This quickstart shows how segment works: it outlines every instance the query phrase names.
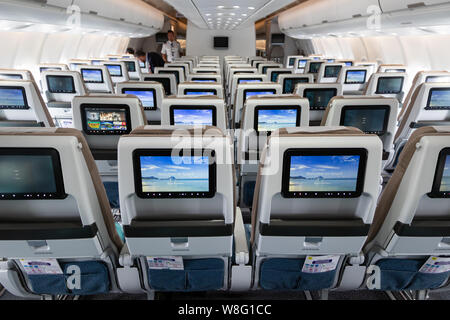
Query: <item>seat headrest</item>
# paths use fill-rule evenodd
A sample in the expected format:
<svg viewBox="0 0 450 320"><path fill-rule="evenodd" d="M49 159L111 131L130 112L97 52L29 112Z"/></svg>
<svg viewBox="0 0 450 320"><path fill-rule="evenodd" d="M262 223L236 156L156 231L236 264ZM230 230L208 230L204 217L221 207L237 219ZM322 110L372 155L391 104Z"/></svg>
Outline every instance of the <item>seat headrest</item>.
<svg viewBox="0 0 450 320"><path fill-rule="evenodd" d="M360 129L352 127L348 127L338 126L334 127L330 126L328 127L308 127L304 128L300 127L294 128L285 128L279 129L273 132L271 136L272 137L276 136L281 137L297 136L306 135L338 135L336 134L343 135L366 135Z"/></svg>

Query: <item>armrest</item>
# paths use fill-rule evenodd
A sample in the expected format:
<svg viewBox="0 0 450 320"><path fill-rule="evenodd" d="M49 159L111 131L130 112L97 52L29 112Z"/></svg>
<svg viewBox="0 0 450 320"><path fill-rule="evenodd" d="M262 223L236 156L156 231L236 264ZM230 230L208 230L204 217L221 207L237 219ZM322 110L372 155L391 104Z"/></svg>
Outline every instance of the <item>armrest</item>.
<svg viewBox="0 0 450 320"><path fill-rule="evenodd" d="M234 231L235 255L235 260L236 264L247 264L249 261L249 250L247 242L246 234L241 211L239 207L236 208L236 213Z"/></svg>

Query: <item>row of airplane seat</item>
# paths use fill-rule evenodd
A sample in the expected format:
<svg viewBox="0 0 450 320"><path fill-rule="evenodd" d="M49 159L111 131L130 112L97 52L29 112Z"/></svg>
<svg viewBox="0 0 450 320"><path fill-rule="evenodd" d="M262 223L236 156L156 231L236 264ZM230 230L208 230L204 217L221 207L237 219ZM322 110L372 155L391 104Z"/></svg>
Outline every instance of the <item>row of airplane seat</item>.
<svg viewBox="0 0 450 320"><path fill-rule="evenodd" d="M450 127L422 127L415 131L408 141L392 177L381 196L383 145L377 135L364 133L357 128L343 127L282 128L273 132L262 154L257 175L250 226L245 226L240 208L236 206L232 139L216 127L141 126L120 138L118 145L119 172L118 177L123 231L115 223L89 143L79 130L59 128L0 128L0 162L3 168L0 206L2 210L0 249L5 260L0 262L0 283L13 294L29 298L52 294L90 295L121 291L131 293L163 291L256 290L340 290L363 289L388 290L419 290L443 288L448 284L450 272L440 273L422 271L431 256L449 254L447 222L444 217L449 204L448 171L450 156ZM38 257L57 260L62 274L29 274L21 261ZM158 269L158 257L172 257L184 268ZM66 281L75 268L81 272L81 287L69 288ZM371 284L367 270L376 266L381 271L381 284ZM337 168L342 175L329 175L320 168Z"/></svg>

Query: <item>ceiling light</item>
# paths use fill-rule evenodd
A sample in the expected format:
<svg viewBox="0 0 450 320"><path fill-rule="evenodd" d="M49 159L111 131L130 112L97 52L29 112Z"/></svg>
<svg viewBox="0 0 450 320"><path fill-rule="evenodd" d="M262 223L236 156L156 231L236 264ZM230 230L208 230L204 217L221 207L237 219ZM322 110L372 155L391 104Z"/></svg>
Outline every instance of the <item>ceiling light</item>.
<svg viewBox="0 0 450 320"><path fill-rule="evenodd" d="M254 7L249 6L248 9L250 10L254 10L256 8Z"/></svg>
<svg viewBox="0 0 450 320"><path fill-rule="evenodd" d="M244 14L241 15L244 16L244 17L248 15L244 13Z"/></svg>
<svg viewBox="0 0 450 320"><path fill-rule="evenodd" d="M216 9L223 9L225 7L221 5L216 7L218 8Z"/></svg>
<svg viewBox="0 0 450 320"><path fill-rule="evenodd" d="M210 16L211 14L210 13L206 13L205 16Z"/></svg>
<svg viewBox="0 0 450 320"><path fill-rule="evenodd" d="M221 13L217 13L218 16L221 16L223 14Z"/></svg>

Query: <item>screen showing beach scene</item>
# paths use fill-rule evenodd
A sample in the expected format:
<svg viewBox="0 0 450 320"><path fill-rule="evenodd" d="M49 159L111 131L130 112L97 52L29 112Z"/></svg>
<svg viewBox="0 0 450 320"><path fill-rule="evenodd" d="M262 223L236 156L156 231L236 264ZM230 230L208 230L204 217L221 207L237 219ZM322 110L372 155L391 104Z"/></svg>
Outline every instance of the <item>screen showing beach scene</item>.
<svg viewBox="0 0 450 320"><path fill-rule="evenodd" d="M26 105L23 90L18 88L0 88L0 108L17 109L27 108L26 107Z"/></svg>
<svg viewBox="0 0 450 320"><path fill-rule="evenodd" d="M293 127L297 127L297 109L258 109L257 112L258 126L257 131L269 131L271 132L281 128Z"/></svg>
<svg viewBox="0 0 450 320"><path fill-rule="evenodd" d="M272 91L245 91L245 100L252 96L261 95L272 95L275 93Z"/></svg>
<svg viewBox="0 0 450 320"><path fill-rule="evenodd" d="M49 193L53 193L57 191L52 158L50 155L0 155L0 194Z"/></svg>
<svg viewBox="0 0 450 320"><path fill-rule="evenodd" d="M91 69L81 69L82 76L84 81L88 83L102 83L103 81L102 72L101 70Z"/></svg>
<svg viewBox="0 0 450 320"><path fill-rule="evenodd" d="M95 108L85 108L86 118L86 126L88 130L92 132L101 131L116 131L123 132L127 131L126 110L118 108L117 109Z"/></svg>
<svg viewBox="0 0 450 320"><path fill-rule="evenodd" d="M446 82L450 82L450 76L428 76L425 82L430 83Z"/></svg>
<svg viewBox="0 0 450 320"><path fill-rule="evenodd" d="M360 84L365 83L366 75L366 71L364 70L349 70L351 71L347 71L345 84Z"/></svg>
<svg viewBox="0 0 450 320"><path fill-rule="evenodd" d="M262 82L262 79L239 79L238 82L238 84L253 83Z"/></svg>
<svg viewBox="0 0 450 320"><path fill-rule="evenodd" d="M185 93L185 95L215 95L215 92L211 91L192 91L186 90Z"/></svg>
<svg viewBox="0 0 450 320"><path fill-rule="evenodd" d="M325 67L324 76L326 78L337 78L342 68L342 66L338 65L336 66L327 66Z"/></svg>
<svg viewBox="0 0 450 320"><path fill-rule="evenodd" d="M446 158L444 165L444 169L443 174L439 191L442 192L450 192L450 155L447 155Z"/></svg>
<svg viewBox="0 0 450 320"><path fill-rule="evenodd" d="M142 192L209 192L209 157L197 156L140 156L140 161L142 185Z"/></svg>
<svg viewBox="0 0 450 320"><path fill-rule="evenodd" d="M386 122L386 118L388 114L388 108L375 108L377 107L370 108L366 108L357 108L353 109L351 108L343 110L343 120L341 125L346 126L354 127L359 129L366 133L377 134L382 134L384 130L384 125Z"/></svg>
<svg viewBox="0 0 450 320"><path fill-rule="evenodd" d="M21 74L0 74L0 80L22 80L23 78Z"/></svg>
<svg viewBox="0 0 450 320"><path fill-rule="evenodd" d="M382 94L396 94L401 92L402 91L403 83L403 77L380 77L378 81L377 93Z"/></svg>
<svg viewBox="0 0 450 320"><path fill-rule="evenodd" d="M213 126L213 109L192 109L174 108L173 113L174 125L204 125Z"/></svg>
<svg viewBox="0 0 450 320"><path fill-rule="evenodd" d="M299 60L298 63L298 69L301 69L306 67L307 61L308 60Z"/></svg>
<svg viewBox="0 0 450 320"><path fill-rule="evenodd" d="M126 94L134 95L138 97L142 103L143 107L146 109L154 109L155 107L154 92L153 90L124 90L123 93Z"/></svg>
<svg viewBox="0 0 450 320"><path fill-rule="evenodd" d="M430 95L427 107L429 109L446 109L450 108L450 89L446 88L438 89L431 89L430 91Z"/></svg>
<svg viewBox="0 0 450 320"><path fill-rule="evenodd" d="M118 77L122 76L122 69L120 65L106 65L109 71L111 76L114 77Z"/></svg>
<svg viewBox="0 0 450 320"><path fill-rule="evenodd" d="M291 156L289 186L289 192L355 192L357 187L357 181L360 158L360 155L344 155L334 156L330 155L322 156L317 156Z"/></svg>

